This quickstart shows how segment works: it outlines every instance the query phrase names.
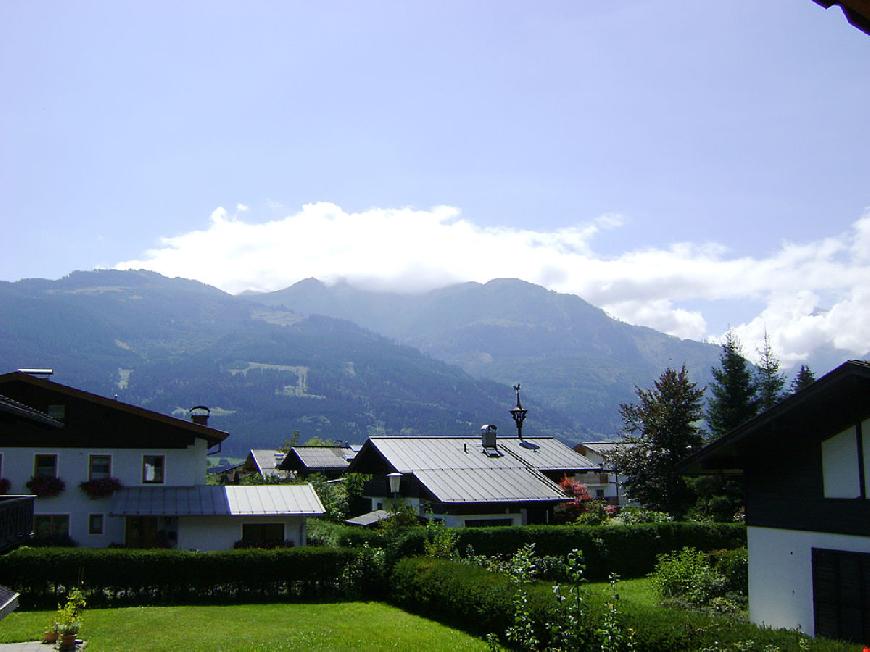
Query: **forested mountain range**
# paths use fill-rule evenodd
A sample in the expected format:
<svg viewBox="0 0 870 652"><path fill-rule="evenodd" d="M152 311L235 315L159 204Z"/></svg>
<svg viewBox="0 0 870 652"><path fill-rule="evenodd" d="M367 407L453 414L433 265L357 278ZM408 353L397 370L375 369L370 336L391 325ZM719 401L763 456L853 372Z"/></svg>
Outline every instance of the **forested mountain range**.
<svg viewBox="0 0 870 652"><path fill-rule="evenodd" d="M718 359L718 347L676 338L616 321L585 301L516 280L466 283L419 295L367 292L342 283L330 286L310 278L277 293L232 295L193 280L167 278L153 272L103 270L73 273L58 281L32 279L0 284L0 371L32 366L55 368L53 380L182 417L190 406L207 403L212 409L212 425L232 432L226 444L231 453L278 445L297 430L303 439L315 436L360 442L370 433L464 434L477 431L481 423L493 422L504 432L514 431L508 413L514 397L510 384L520 381L529 415L526 431L558 435L567 441L614 436L619 428L618 403L634 399L634 385L647 386L667 367L686 363L696 380L704 385Z"/></svg>
<svg viewBox="0 0 870 652"><path fill-rule="evenodd" d="M342 282L331 286L309 278L277 292L244 295L249 299L270 306L281 306L308 314L316 313L349 320L415 348L435 358L459 366L473 376L507 384L521 380L528 393L568 416L577 432L612 437L620 428L618 404L635 400L634 386L648 387L666 367L686 365L693 380L703 387L711 380L710 368L718 365L719 347L710 344L676 338L648 328L630 325L611 318L605 312L574 295L557 293L533 284L514 279L497 279L484 284L464 283L418 295L364 291Z"/></svg>
<svg viewBox="0 0 870 652"><path fill-rule="evenodd" d="M183 418L189 406L205 404L212 408L211 425L231 432L224 450L240 454L252 447L275 447L297 430L303 439L313 436L361 442L370 432L451 434L476 432L482 422L495 422L503 431L512 427L508 413L515 395L509 386L474 378L464 371L346 321L260 305L194 281L168 278L146 271L77 272L57 281L34 279L0 284L0 371L26 367L53 367L53 380ZM537 432L572 433L570 420L533 397L527 397Z"/></svg>

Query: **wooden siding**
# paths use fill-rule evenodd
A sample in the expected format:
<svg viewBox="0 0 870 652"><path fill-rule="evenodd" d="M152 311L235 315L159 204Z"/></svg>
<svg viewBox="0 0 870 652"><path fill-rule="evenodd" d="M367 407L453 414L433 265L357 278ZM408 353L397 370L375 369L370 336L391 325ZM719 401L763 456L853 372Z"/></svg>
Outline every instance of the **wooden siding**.
<svg viewBox="0 0 870 652"><path fill-rule="evenodd" d="M821 449L822 440L858 423L868 415L857 407L853 410L842 411L837 414L820 414L801 423L792 423L790 427L760 441L745 454L746 523L753 526L870 536L870 499L836 499L824 497Z"/></svg>

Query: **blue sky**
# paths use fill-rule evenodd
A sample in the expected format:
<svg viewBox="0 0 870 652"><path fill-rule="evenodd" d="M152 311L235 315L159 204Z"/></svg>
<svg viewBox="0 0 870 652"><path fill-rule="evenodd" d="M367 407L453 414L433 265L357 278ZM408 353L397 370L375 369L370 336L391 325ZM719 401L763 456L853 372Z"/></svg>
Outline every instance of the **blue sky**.
<svg viewBox="0 0 870 652"><path fill-rule="evenodd" d="M584 297L622 319L694 339L716 338L729 326L738 329L750 352L765 327L784 360L795 364L826 345L857 356L870 350L870 156L866 114L870 101L870 38L848 25L838 9L824 10L809 0L713 3L668 1L584 2L70 2L0 2L0 224L0 280L61 276L75 269L130 265L195 278L229 290L276 289L310 275L408 291L456 281L514 275Z"/></svg>

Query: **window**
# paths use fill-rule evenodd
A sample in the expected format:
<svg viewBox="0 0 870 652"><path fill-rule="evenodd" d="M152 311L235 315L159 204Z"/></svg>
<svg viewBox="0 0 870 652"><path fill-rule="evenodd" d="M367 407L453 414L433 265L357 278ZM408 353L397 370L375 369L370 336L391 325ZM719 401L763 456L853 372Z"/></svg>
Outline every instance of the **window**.
<svg viewBox="0 0 870 652"><path fill-rule="evenodd" d="M90 455L89 457L88 480L96 480L108 478L111 476L111 456L107 455Z"/></svg>
<svg viewBox="0 0 870 652"><path fill-rule="evenodd" d="M4 453L0 452L0 477L3 477L3 454Z"/></svg>
<svg viewBox="0 0 870 652"><path fill-rule="evenodd" d="M595 489L595 495L596 499L604 499L605 497L605 493L604 489Z"/></svg>
<svg viewBox="0 0 870 652"><path fill-rule="evenodd" d="M47 540L65 538L69 536L69 515L52 515L38 514L34 516L34 536L36 539Z"/></svg>
<svg viewBox="0 0 870 652"><path fill-rule="evenodd" d="M264 547L278 546L283 544L284 540L284 525L280 523L272 524L242 524L242 543L249 546Z"/></svg>
<svg viewBox="0 0 870 652"><path fill-rule="evenodd" d="M90 514L88 522L88 532L92 535L100 535L104 533L104 514Z"/></svg>
<svg viewBox="0 0 870 652"><path fill-rule="evenodd" d="M143 458L142 483L164 483L164 473L165 457L162 455L145 455Z"/></svg>
<svg viewBox="0 0 870 652"><path fill-rule="evenodd" d="M34 477L57 477L57 454L38 454L34 456Z"/></svg>

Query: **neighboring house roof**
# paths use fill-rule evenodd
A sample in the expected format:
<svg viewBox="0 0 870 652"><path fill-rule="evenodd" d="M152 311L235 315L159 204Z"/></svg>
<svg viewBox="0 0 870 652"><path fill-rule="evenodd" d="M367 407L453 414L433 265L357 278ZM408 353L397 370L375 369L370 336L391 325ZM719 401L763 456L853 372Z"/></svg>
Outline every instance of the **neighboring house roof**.
<svg viewBox="0 0 870 652"><path fill-rule="evenodd" d="M326 512L311 484L303 485L159 487L132 487L118 490L113 497L110 514L114 516L216 516L321 515Z"/></svg>
<svg viewBox="0 0 870 652"><path fill-rule="evenodd" d="M63 428L63 423L54 419L47 414L8 397L0 394L0 412L4 412L15 416L46 425L57 428Z"/></svg>
<svg viewBox="0 0 870 652"><path fill-rule="evenodd" d="M852 360L842 364L804 389L784 399L770 409L722 436L686 458L679 466L683 471L689 473L742 469L747 458L755 454L755 448L760 442L772 447L782 438L793 443L794 433L811 432L822 433L841 422L858 421L866 417L868 401L870 394L870 361Z"/></svg>
<svg viewBox="0 0 870 652"><path fill-rule="evenodd" d="M286 470L304 470L308 472L344 470L348 468L350 459L356 454L350 447L305 446L291 447L279 468Z"/></svg>
<svg viewBox="0 0 870 652"><path fill-rule="evenodd" d="M541 471L591 470L599 467L552 437L523 437L528 449L516 438L497 438L497 446L502 457L491 457L483 453L480 436L443 437L383 436L370 438L364 446L371 444L400 472L411 472L418 469L503 468L510 466L528 466Z"/></svg>
<svg viewBox="0 0 870 652"><path fill-rule="evenodd" d="M259 473L265 478L274 477L286 478L286 473L278 470L278 466L284 461L286 455L283 451L271 449L251 449L250 456Z"/></svg>
<svg viewBox="0 0 870 652"><path fill-rule="evenodd" d="M446 503L481 503L558 501L567 499L558 485L544 475L543 471L563 472L597 468L590 461L552 438L532 437L521 440L514 438L497 438L496 453L484 451L480 437L369 437L351 467L364 464L365 456L375 453L397 472L413 475L438 501Z"/></svg>
<svg viewBox="0 0 870 652"><path fill-rule="evenodd" d="M375 510L359 516L345 520L344 522L349 525L354 525L368 527L372 526L380 522L388 519L394 516L394 513L382 509L380 510Z"/></svg>
<svg viewBox="0 0 870 652"><path fill-rule="evenodd" d="M0 375L0 392L7 396L14 395L15 400L36 407L40 407L54 396L64 396L119 415L155 425L164 426L165 433L183 434L207 440L210 445L218 444L228 437L229 433L133 405L116 399L111 399L22 372L17 371ZM65 437L75 437L79 434L89 438L93 433L93 424L80 428L80 433L76 433L70 418L66 420ZM102 430L125 430L114 423L109 424L104 416L99 422ZM116 432L112 436L116 445L121 446L135 445ZM103 446L114 445L102 440L98 442L86 442Z"/></svg>

